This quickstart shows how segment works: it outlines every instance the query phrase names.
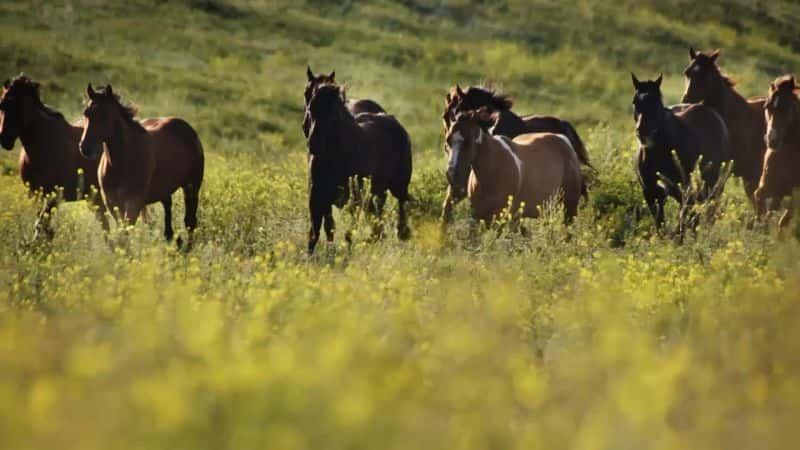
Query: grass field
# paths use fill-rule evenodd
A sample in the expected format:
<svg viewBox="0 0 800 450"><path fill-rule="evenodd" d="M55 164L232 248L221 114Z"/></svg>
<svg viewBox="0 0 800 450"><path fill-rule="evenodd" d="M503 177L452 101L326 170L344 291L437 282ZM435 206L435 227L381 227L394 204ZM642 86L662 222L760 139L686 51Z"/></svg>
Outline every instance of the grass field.
<svg viewBox="0 0 800 450"><path fill-rule="evenodd" d="M108 84L140 107L142 117L176 114L197 128L207 153L196 246L186 255L161 240L161 207L150 207L150 219L127 234L127 245L109 248L86 203L62 205L55 217L53 242L31 242L38 203L28 197L16 171L18 148L0 157L0 449L557 449L793 449L800 434L800 246L789 229L779 236L774 222L754 225L739 180L729 181L715 224L704 223L682 243L655 235L634 176L630 70L643 79L665 74L665 101L680 100L688 46L724 48L720 63L745 95L764 95L770 80L800 67L800 7L795 1L573 0L242 1L238 0L108 1L0 1L0 60L4 78L23 72L42 82L42 98L70 118L79 119L86 83ZM556 114L575 123L598 170L576 223L565 230L556 211L528 224L532 236L489 232L468 240L467 207L461 204L451 231L442 236L437 220L445 189L441 112L445 91L454 84L489 82L516 98L516 111ZM318 72L334 70L350 96L376 99L407 127L414 143L412 239L404 244L393 237L368 245L369 225L337 213L339 230L356 229L356 244L349 251L341 239L309 260L304 253L308 222L305 147L301 126L306 64ZM175 224L182 224L182 199L176 194Z"/></svg>

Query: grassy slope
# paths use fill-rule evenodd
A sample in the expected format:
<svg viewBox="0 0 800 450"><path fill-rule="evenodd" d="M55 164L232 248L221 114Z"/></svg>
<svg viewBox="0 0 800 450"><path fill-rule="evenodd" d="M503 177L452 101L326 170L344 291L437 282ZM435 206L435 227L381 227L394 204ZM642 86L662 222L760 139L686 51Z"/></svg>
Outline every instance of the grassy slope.
<svg viewBox="0 0 800 450"><path fill-rule="evenodd" d="M154 221L137 227L126 250L109 251L84 205L68 205L58 212L56 240L47 247L27 244L35 211L15 173L16 151L2 155L0 232L0 448L108 448L109 439L119 448L276 448L782 448L794 441L800 389L797 354L800 271L797 243L776 240L772 231L745 227L750 215L736 182L726 192L721 221L681 246L650 236L631 166L630 69L645 78L665 72L667 102L680 99L687 46L726 48L722 63L747 95L762 94L771 79L800 63L799 7L786 0L756 7L746 1L535 1L270 2L195 0L180 2L0 2L0 59L8 76L23 70L44 83L44 100L77 118L86 81L110 82L147 115L181 115L197 127L209 155L198 248L186 257L159 242L160 208L153 208ZM444 92L454 82L470 84L489 80L516 97L519 111L558 114L576 123L599 170L592 198L569 235L551 218L530 224L531 239L485 234L478 243L438 236L435 219L443 190L440 116ZM308 263L300 251L306 230L304 148L300 126L305 64L346 81L351 96L377 99L406 125L415 143L415 240L402 246L393 237L377 245L357 244L352 253L330 249ZM465 231L463 206L453 235ZM353 225L343 215L340 229Z"/></svg>

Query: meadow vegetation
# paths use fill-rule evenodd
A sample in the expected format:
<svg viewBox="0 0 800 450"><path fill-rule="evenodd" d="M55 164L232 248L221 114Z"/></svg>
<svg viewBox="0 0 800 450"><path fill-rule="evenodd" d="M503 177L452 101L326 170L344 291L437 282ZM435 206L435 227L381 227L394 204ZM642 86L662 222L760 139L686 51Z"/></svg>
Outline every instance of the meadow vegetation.
<svg viewBox="0 0 800 450"><path fill-rule="evenodd" d="M739 180L730 180L712 221L704 221L679 244L672 235L657 236L635 179L630 70L643 79L665 74L665 102L679 101L688 47L723 47L722 67L736 78L744 95L765 95L769 81L800 66L800 7L793 1L670 0L472 1L465 0L341 1L298 0L68 1L0 2L0 58L5 78L23 71L42 83L44 101L78 120L87 81L109 84L141 108L141 116L173 115L185 118L199 131L207 154L195 248L184 254L161 240L161 207L150 207L149 221L110 238L125 243L109 248L86 203L62 205L53 219L57 235L51 242L31 241L38 203L29 197L16 172L18 148L0 157L0 449L412 449L687 449L785 449L797 447L800 410L800 247L797 226L778 235L774 220L755 224ZM597 170L576 222L567 228L551 208L542 220L525 222L530 236L490 231L469 239L466 206L457 207L456 223L443 235L437 222L445 187L441 113L446 90L455 82L465 85L487 82L514 96L518 112L554 113L576 124ZM316 71L335 71L352 98L374 98L408 127L414 146L410 242L400 243L394 236L368 245L369 225L338 212L338 240L309 259L304 251L308 223L305 142L300 128L306 64ZM341 236L356 229L356 243L348 250ZM182 224L182 201L176 193L175 224ZM677 207L670 205L667 225L674 227Z"/></svg>

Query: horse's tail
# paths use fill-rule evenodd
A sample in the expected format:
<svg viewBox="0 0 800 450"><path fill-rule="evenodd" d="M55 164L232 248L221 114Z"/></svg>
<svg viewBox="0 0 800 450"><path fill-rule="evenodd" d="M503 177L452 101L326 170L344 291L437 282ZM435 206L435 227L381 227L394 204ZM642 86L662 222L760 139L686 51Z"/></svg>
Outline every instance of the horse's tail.
<svg viewBox="0 0 800 450"><path fill-rule="evenodd" d="M580 163L590 168L594 169L591 163L590 164L588 153L582 141L577 132L570 122L566 121L561 121L565 129L565 134L571 143Z"/></svg>
<svg viewBox="0 0 800 450"><path fill-rule="evenodd" d="M196 150L195 157L192 162L192 167L191 171L192 175L192 182L199 185L202 181L204 177L204 167L205 163L204 158L204 148L197 132L189 123L181 119L175 119L174 123L179 129L177 131L187 146Z"/></svg>

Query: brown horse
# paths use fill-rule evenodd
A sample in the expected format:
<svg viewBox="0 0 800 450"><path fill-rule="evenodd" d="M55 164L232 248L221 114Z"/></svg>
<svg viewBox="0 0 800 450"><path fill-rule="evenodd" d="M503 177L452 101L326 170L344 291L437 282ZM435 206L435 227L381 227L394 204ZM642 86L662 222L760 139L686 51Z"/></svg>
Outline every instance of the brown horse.
<svg viewBox="0 0 800 450"><path fill-rule="evenodd" d="M397 235L402 241L410 236L406 218L405 205L409 198L408 187L412 172L411 141L406 131L394 117L386 114L363 113L353 116L346 108L341 87L325 83L316 89L307 109L310 121L310 130L308 138L310 183L309 204L311 222L307 252L312 254L319 238L320 229L324 221L326 235L329 242L333 240L334 227L332 205L342 207L347 200L348 182L351 177L371 179L371 197L367 205L367 211L380 217L386 200L386 191L389 190L398 201Z"/></svg>
<svg viewBox="0 0 800 450"><path fill-rule="evenodd" d="M69 202L89 197L93 187L97 189L97 162L85 160L78 151L78 145L83 129L68 123L61 114L42 103L39 94L39 84L23 75L4 82L0 110L2 121L0 128L0 143L7 151L12 149L18 137L23 145L19 160L19 171L23 182L27 184L31 192L42 192L48 196L37 221L37 234L41 231L52 238L53 233L49 221L51 210L57 206L59 198ZM96 213L104 229L108 227L101 198L95 195ZM48 195L55 193L61 189L61 195ZM82 177L77 173L82 170Z"/></svg>
<svg viewBox="0 0 800 450"><path fill-rule="evenodd" d="M99 184L106 206L118 220L131 225L135 223L141 211L147 204L162 202L165 215L164 237L169 241L173 236L171 211L172 203L171 196L179 187L183 190L185 202L185 213L184 222L190 237L197 224L197 210L204 169L204 154L198 135L189 124L178 118L153 118L139 122L134 119L136 111L131 107L123 106L110 85L100 91L95 91L89 84L87 91L89 101L84 113L86 120L86 127L80 142L80 151L86 158L96 158L102 153L97 171Z"/></svg>
<svg viewBox="0 0 800 450"><path fill-rule="evenodd" d="M716 110L724 120L730 133L731 155L734 162L733 174L742 178L745 191L749 199L753 200L753 194L759 183L764 155L766 148L764 137L766 130L766 122L764 116L765 97L755 97L746 99L736 92L734 82L722 73L716 62L721 50L716 50L710 53L697 52L691 47L689 51L690 63L684 72L686 79L686 89L682 101L688 103L702 103Z"/></svg>
<svg viewBox="0 0 800 450"><path fill-rule="evenodd" d="M783 76L771 83L766 103L765 116L767 124L767 132L765 138L768 149L765 155L759 187L755 192L755 197L759 215L763 215L765 211L765 203L767 199L774 199L776 210L784 196L791 196L793 189L800 187L800 99L798 99L798 87L793 76ZM779 227L785 225L793 214L791 205L784 215L780 218Z"/></svg>
<svg viewBox="0 0 800 450"><path fill-rule="evenodd" d="M484 130L480 123L480 111L457 113L446 135L446 146L449 158L447 173L450 193L444 207L443 217L448 221L452 216L452 207L466 195L470 198L472 218L476 220L491 221L509 205L508 200L512 198L511 209L516 212L524 204L521 212L523 217L538 217L542 204L558 195L562 196L566 222L570 221L576 215L583 182L578 159L570 141L562 135L551 133L531 133L520 135L512 140L504 136L493 136Z"/></svg>
<svg viewBox="0 0 800 450"><path fill-rule="evenodd" d="M307 68L307 83L304 94L306 109L302 126L305 137L307 138L309 134L310 122L310 118L307 109L310 101L317 87L323 84L335 84L335 70L326 76L326 74L314 75L309 65ZM346 102L347 109L354 115L367 112L377 114L386 112L378 103L368 99L361 100L350 100Z"/></svg>
<svg viewBox="0 0 800 450"><path fill-rule="evenodd" d="M581 164L591 168L587 151L581 139L571 123L554 116L530 115L521 117L512 112L513 102L509 97L481 86L471 86L464 90L457 85L446 95L445 110L443 116L446 132L449 128L451 120L460 112L478 110L485 107L480 118L483 126L490 128L490 133L494 135L502 135L512 138L525 133L548 132L563 135L568 138Z"/></svg>

